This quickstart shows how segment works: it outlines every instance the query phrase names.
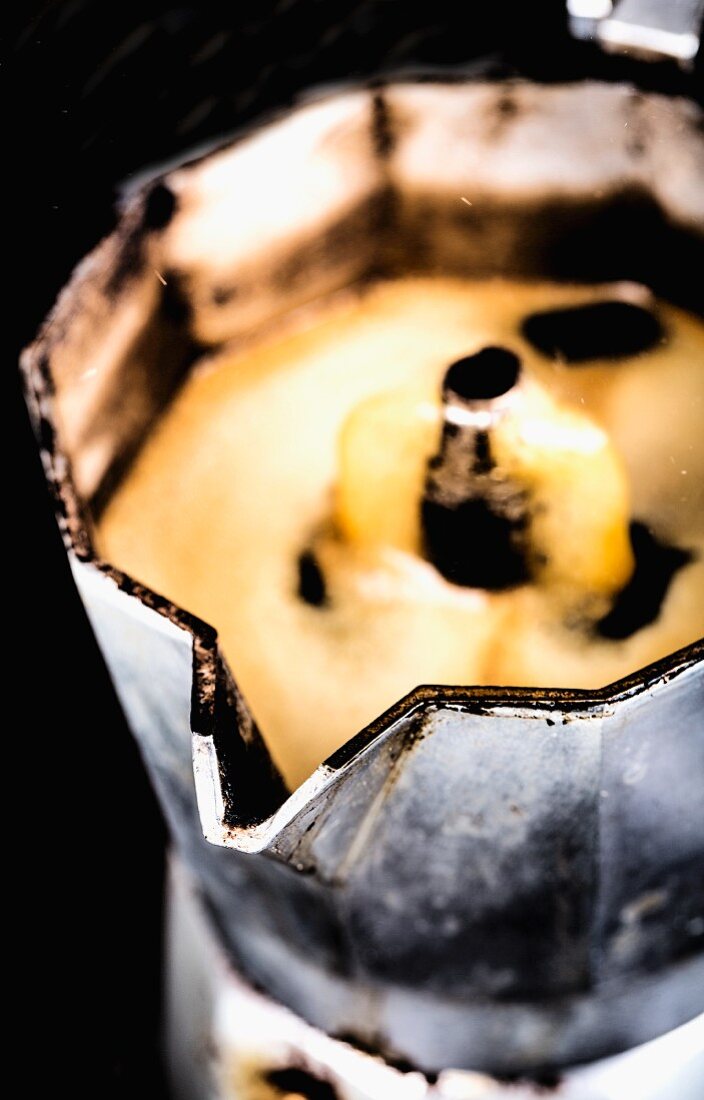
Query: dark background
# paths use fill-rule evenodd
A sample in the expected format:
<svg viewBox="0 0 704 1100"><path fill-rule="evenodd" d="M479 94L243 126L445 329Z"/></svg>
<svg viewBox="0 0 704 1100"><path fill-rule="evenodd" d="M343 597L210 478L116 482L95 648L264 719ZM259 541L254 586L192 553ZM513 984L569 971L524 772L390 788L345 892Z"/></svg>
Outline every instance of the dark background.
<svg viewBox="0 0 704 1100"><path fill-rule="evenodd" d="M543 79L567 79L593 72L608 78L630 76L678 91L683 78L669 66L642 67L600 57L589 47L571 42L565 29L563 0L479 3L439 0L417 5L403 0L238 0L227 4L61 0L43 3L15 3L4 46L4 115L20 122L18 143L4 167L5 183L19 181L19 194L5 204L8 238L15 234L23 244L17 267L5 266L9 293L2 333L14 386L5 425L12 439L9 482L13 512L5 600L14 645L6 698L16 703L5 722L20 746L6 757L6 789L19 800L6 841L7 889L18 930L8 941L22 966L20 1032L37 1055L21 1066L36 1089L38 1075L73 1095L159 1097L165 1092L158 1054L164 826L71 581L14 372L18 351L31 337L75 264L114 223L114 205L121 185L143 169L292 101L300 89L410 67L459 66L476 59L495 74L517 71Z"/></svg>

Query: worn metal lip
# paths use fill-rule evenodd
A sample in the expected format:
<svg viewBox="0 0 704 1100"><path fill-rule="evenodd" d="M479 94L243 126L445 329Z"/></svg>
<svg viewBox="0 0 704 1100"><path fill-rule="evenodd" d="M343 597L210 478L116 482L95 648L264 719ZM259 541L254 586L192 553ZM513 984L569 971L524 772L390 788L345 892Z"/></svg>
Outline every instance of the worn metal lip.
<svg viewBox="0 0 704 1100"><path fill-rule="evenodd" d="M193 684L191 722L195 744L212 732L217 676L222 667L230 675L219 649L217 629L103 559L96 553L84 504L74 485L68 457L60 446L53 414L53 382L49 365L50 348L58 340L85 283L90 281L95 252L91 252L76 268L32 343L24 350L20 361L25 391L53 499L55 513L68 551L79 561L99 571L119 589L189 634L193 641ZM329 755L295 792L276 796L274 814L243 823L233 830L240 836L269 827L294 798L298 806L289 808L296 814L331 778L348 769L370 745L401 721L426 708L449 707L477 713L555 712L580 716L596 711L603 715L610 706L650 691L688 668L704 664L704 637L673 653L610 684L595 689L557 688L520 686L418 685ZM143 189L126 196L121 209L122 225L130 226L146 197ZM180 165L196 162L215 151L208 147ZM316 89L322 98L351 88ZM382 83L393 86L400 74L389 75ZM503 83L532 84L529 80L513 78ZM452 74L443 74L442 83L453 83ZM455 77L461 83L471 83L466 74ZM244 135L234 135L235 144ZM222 146L233 141L231 134Z"/></svg>
<svg viewBox="0 0 704 1100"><path fill-rule="evenodd" d="M222 819L212 821L212 832L206 828L206 836L213 842L247 852L256 852L271 848L285 828L314 804L337 779L353 770L356 761L379 740L401 725L429 710L455 710L486 716L544 717L552 725L551 714L560 714L562 725L578 719L608 717L617 705L644 695L676 677L704 664L704 638L605 687L591 690L578 689L428 685L417 686L347 741L324 761L297 787L271 816L252 826L225 826ZM210 772L208 782L213 783L214 776Z"/></svg>
<svg viewBox="0 0 704 1100"><path fill-rule="evenodd" d="M548 719L551 712L559 711L564 714L584 715L594 711L603 714L609 707L645 693L668 681L673 677L704 662L704 637L606 686L596 689L546 688L522 686L418 685L350 739L323 762L323 766L337 770L351 761L381 733L400 720L409 716L421 706L428 705L485 715L500 712L545 712Z"/></svg>
<svg viewBox="0 0 704 1100"><path fill-rule="evenodd" d="M256 847L261 848L264 831L271 840L271 830L280 815L289 821L343 769L347 769L377 738L424 707L450 707L476 713L531 711L561 711L576 715L604 709L651 691L686 670L704 664L704 637L610 684L594 689L516 686L488 686L423 684L415 687L337 749L264 821L227 830L229 842L249 849L257 834ZM73 483L69 463L58 442L52 415L53 385L42 346L54 319L51 313L35 340L22 354L20 362L23 381L53 499L55 512L68 550L80 560L110 578L117 587L190 634L194 642L194 686L191 720L195 738L206 736L214 703L214 667L221 659L216 628L103 559L95 552L83 506ZM77 276L75 272L64 293L70 290Z"/></svg>

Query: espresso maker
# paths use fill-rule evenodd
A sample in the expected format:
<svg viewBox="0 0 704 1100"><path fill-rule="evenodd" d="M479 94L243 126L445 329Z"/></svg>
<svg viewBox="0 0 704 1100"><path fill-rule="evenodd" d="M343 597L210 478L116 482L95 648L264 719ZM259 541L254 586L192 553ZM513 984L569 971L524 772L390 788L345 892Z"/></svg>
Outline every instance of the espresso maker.
<svg viewBox="0 0 704 1100"><path fill-rule="evenodd" d="M124 193L115 229L82 260L22 362L27 399L73 577L170 829L165 1053L174 1095L185 1099L466 1100L555 1094L573 1100L694 1100L704 1092L704 650L701 640L599 689L420 685L336 751L295 790L287 789L212 626L96 555L92 526L204 346L229 342L318 297L369 277L430 271L592 283L617 280L639 283L694 315L704 315L704 118L697 76L702 10L700 0L570 0L507 11L507 36L534 28L518 55L477 56L453 15L439 21L396 4L362 3L308 16L334 59L322 77L309 57L320 45L292 36L291 56L300 58L286 95L260 109L253 77L227 136L198 130L206 67L235 56L237 8L201 68L192 65L194 128L176 136L168 165L145 168ZM350 76L333 51L352 26L369 56ZM261 36L289 26L302 5L274 4ZM261 173L276 170L287 200L273 217ZM480 200L473 211L459 201L469 172ZM221 226L216 257L208 251L214 208ZM240 233L239 197L259 233Z"/></svg>

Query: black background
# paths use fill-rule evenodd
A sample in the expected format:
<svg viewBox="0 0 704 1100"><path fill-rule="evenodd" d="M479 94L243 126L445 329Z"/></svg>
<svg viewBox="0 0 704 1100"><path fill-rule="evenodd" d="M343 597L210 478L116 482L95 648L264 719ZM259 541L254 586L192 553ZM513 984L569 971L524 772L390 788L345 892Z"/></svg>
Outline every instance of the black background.
<svg viewBox="0 0 704 1100"><path fill-rule="evenodd" d="M441 0L419 5L398 0L235 0L229 4L65 0L45 3L17 3L6 38L4 116L20 122L17 146L4 165L5 184L19 182L19 193L6 202L6 237L18 236L22 250L15 267L6 261L9 309L1 327L13 389L3 425L12 445L8 463L11 513L5 604L13 655L5 691L7 701L5 769L7 800L17 799L6 833L6 907L16 919L6 966L22 965L16 1029L36 1054L20 1063L30 1091L38 1090L38 1076L74 1095L159 1097L164 1089L158 1054L164 826L72 583L14 373L18 350L30 339L74 265L112 225L118 188L141 170L290 102L300 89L410 66L454 66L489 55L493 72L519 71L546 79L563 79L598 70L605 77L642 75L639 67L600 58L589 48L569 41L561 0L490 4ZM682 78L667 66L649 68L644 80L677 89Z"/></svg>

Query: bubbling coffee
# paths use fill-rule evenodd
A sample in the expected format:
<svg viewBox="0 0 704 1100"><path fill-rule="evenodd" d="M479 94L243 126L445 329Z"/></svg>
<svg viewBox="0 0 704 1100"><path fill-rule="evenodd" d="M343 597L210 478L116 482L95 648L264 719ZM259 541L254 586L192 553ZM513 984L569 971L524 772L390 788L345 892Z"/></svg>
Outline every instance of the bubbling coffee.
<svg viewBox="0 0 704 1100"><path fill-rule="evenodd" d="M203 358L157 423L99 520L96 545L106 559L216 627L228 660L288 784L296 785L346 740L419 684L601 687L689 643L704 632L704 467L695 447L704 411L704 324L633 284L585 285L431 276L392 279L339 293L294 312L269 334Z"/></svg>

